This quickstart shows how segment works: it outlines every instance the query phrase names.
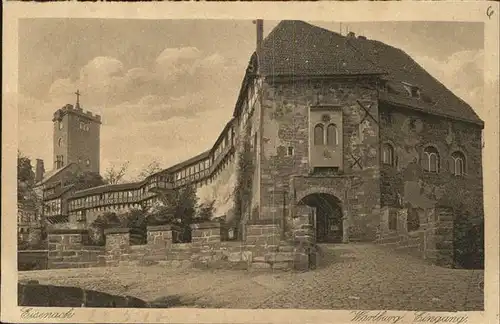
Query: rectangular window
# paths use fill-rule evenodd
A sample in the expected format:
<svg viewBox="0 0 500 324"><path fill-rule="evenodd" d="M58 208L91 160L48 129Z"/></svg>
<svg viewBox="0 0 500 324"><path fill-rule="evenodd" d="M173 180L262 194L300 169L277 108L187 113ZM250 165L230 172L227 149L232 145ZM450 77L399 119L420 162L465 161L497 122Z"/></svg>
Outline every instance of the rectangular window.
<svg viewBox="0 0 500 324"><path fill-rule="evenodd" d="M294 148L292 146L288 146L287 149L287 156L293 156L294 154Z"/></svg>
<svg viewBox="0 0 500 324"><path fill-rule="evenodd" d="M86 218L86 214L84 209L83 211L79 211L77 214L77 221L80 222L85 222Z"/></svg>
<svg viewBox="0 0 500 324"><path fill-rule="evenodd" d="M397 230L397 213L394 211L389 211L389 215L388 224L389 230Z"/></svg>

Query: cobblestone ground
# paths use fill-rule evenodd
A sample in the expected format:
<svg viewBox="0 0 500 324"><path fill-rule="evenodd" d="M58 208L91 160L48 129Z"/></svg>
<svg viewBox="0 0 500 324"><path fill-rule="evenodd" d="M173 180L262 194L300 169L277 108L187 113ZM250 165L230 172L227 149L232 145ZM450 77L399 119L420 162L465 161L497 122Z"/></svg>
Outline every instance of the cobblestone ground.
<svg viewBox="0 0 500 324"><path fill-rule="evenodd" d="M314 271L300 273L292 272L263 273L232 270L203 270L183 268L168 268L164 266L69 269L21 272L19 280L34 279L43 284L74 286L120 295L129 295L154 303L159 307L256 308L348 309L377 309L438 311L483 310L483 271L445 269L428 264L422 260L369 244L323 245L324 254L323 265Z"/></svg>
<svg viewBox="0 0 500 324"><path fill-rule="evenodd" d="M382 247L366 244L333 245L323 245L324 257L324 266L314 271L296 275L292 283L278 294L270 297L257 308L279 308L360 309L369 310L373 309L447 311L470 310L480 310L484 309L483 292L483 270L460 270L443 268L431 265L417 258L397 253Z"/></svg>

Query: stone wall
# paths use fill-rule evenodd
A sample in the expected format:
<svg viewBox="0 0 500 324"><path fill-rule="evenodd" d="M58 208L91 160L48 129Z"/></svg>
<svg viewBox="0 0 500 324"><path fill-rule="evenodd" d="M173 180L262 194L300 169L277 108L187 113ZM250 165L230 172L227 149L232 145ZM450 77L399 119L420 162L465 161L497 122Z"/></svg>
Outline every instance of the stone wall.
<svg viewBox="0 0 500 324"><path fill-rule="evenodd" d="M395 208L383 207L381 213L381 220L378 237L376 243L426 259L439 266L454 267L453 248L453 212L448 208L411 209L405 208ZM408 230L407 221L410 213L414 213L418 214L419 224L419 228L415 230ZM388 225L393 221L393 229Z"/></svg>
<svg viewBox="0 0 500 324"><path fill-rule="evenodd" d="M50 245L48 261L48 268L67 268L106 266L161 264L173 266L190 266L206 268L267 269L276 269L286 270L293 269L306 270L310 268L310 252L305 245L295 245L290 241L282 240L283 234L280 224L276 224L269 221L260 221L248 225L244 241L221 241L221 228L220 223L211 222L192 225L192 243L178 243L176 238L179 228L175 226L148 226L148 237L147 244L130 246L130 239L129 228L114 228L105 230L106 240L106 247L91 247L85 245L86 230L78 229L66 229L52 230L49 235Z"/></svg>
<svg viewBox="0 0 500 324"><path fill-rule="evenodd" d="M446 206L455 208L463 204L473 216L479 219L483 218L482 151L481 127L473 124L420 113L400 108L396 109L384 104L381 108L381 124L380 139L381 143L388 143L394 147L395 166L383 165L381 169L381 205L393 207L412 207L425 209L437 206ZM440 158L440 167L438 173L430 173L423 170L422 165L423 151L427 145L432 145L438 150ZM461 151L466 157L466 174L462 176L454 176L450 170L451 154L456 151Z"/></svg>
<svg viewBox="0 0 500 324"><path fill-rule="evenodd" d="M314 174L310 163L309 150L309 118L310 108L316 105L341 107L342 113L342 144L343 156L342 167L336 174L357 176L360 180L356 191L350 193L354 202L349 213L351 215L350 236L353 240L374 240L379 217L380 201L378 142L379 133L377 92L373 80L365 78L338 79L311 81L294 80L279 82L268 82L263 85L263 138L261 158L261 191L260 195L261 207L260 219L274 219L281 218L288 213L283 206L288 204L286 198L292 190L290 180L292 176L315 177L326 179L318 186L323 190L333 188L327 176ZM291 155L287 147L293 148ZM347 188L338 188L345 192ZM343 200L343 195L336 198Z"/></svg>
<svg viewBox="0 0 500 324"><path fill-rule="evenodd" d="M48 250L26 250L22 251L18 251L18 271L37 270L44 270L48 268Z"/></svg>
<svg viewBox="0 0 500 324"><path fill-rule="evenodd" d="M49 230L48 268L62 268L129 265L134 264L141 265L159 263L170 265L178 265L202 267L214 267L246 269L256 268L261 269L298 269L305 270L310 268L309 255L304 245L294 244L294 240L285 240L282 221L276 223L270 220L259 220L246 225L246 234L241 241L223 241L225 227L218 222L210 222L192 225L192 243L178 243L177 238L181 228L172 225L158 226L148 226L147 231L147 244L141 245L130 245L130 230L126 228L113 228L104 230L106 245L102 246L87 246L88 232L82 225L74 225L68 226L58 225Z"/></svg>
<svg viewBox="0 0 500 324"><path fill-rule="evenodd" d="M83 289L76 287L70 287L47 285L43 285L36 282L18 283L18 306L49 307L98 307L137 308L149 307L146 302L137 298L129 296L118 296L96 291Z"/></svg>
<svg viewBox="0 0 500 324"><path fill-rule="evenodd" d="M67 268L77 268L94 267L104 265L104 255L105 251L103 247L97 246L91 246L87 245L88 237L88 231L81 229L53 229L48 232L48 269Z"/></svg>

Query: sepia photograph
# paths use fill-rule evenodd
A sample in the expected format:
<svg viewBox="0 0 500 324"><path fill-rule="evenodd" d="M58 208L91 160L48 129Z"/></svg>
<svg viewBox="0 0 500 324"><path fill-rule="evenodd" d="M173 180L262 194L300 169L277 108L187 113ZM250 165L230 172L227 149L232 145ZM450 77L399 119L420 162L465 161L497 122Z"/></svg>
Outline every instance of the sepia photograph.
<svg viewBox="0 0 500 324"><path fill-rule="evenodd" d="M44 318L36 307L57 307L61 319L78 308L302 310L349 310L351 322L403 322L403 316L389 311L412 311L413 322L468 323L467 312L485 312L485 183L489 174L484 163L489 142L484 131L490 121L485 101L485 23L470 21L350 21L299 19L265 19L257 17L245 19L135 19L32 17L17 20L17 304L22 318Z"/></svg>

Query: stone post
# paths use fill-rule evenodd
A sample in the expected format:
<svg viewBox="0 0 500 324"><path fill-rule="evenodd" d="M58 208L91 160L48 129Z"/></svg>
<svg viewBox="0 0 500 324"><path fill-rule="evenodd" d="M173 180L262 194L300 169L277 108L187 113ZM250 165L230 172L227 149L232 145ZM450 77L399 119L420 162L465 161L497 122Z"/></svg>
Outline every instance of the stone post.
<svg viewBox="0 0 500 324"><path fill-rule="evenodd" d="M106 253L106 260L107 265L118 265L121 259L121 256L125 254L128 255L130 252L130 229L126 228L111 228L104 231L106 239L105 249Z"/></svg>
<svg viewBox="0 0 500 324"><path fill-rule="evenodd" d="M453 213L450 208L438 207L434 209L435 216L434 214L435 221L429 223L428 229L425 236L426 241L425 244L425 257L433 261L437 265L445 267L454 267L454 258L453 217Z"/></svg>
<svg viewBox="0 0 500 324"><path fill-rule="evenodd" d="M315 226L313 216L316 211L315 208L305 205L297 205L295 208L295 216L292 221L293 221L293 238L294 242L304 244L311 245L315 244L316 240Z"/></svg>
<svg viewBox="0 0 500 324"><path fill-rule="evenodd" d="M191 224L191 241L194 248L192 251L197 251L195 258L197 262L201 262L205 266L209 263L218 259L222 257L222 255L216 252L220 249L221 241L221 224L218 222L206 222L204 223Z"/></svg>
<svg viewBox="0 0 500 324"><path fill-rule="evenodd" d="M79 259L79 251L81 251L83 246L88 241L88 231L84 229L58 228L52 228L48 230L48 247L49 251L48 258L48 268L71 268Z"/></svg>
<svg viewBox="0 0 500 324"><path fill-rule="evenodd" d="M221 237L220 222L206 222L204 223L192 224L191 227L192 232L191 233L191 239L192 243L197 244L217 243L221 241Z"/></svg>
<svg viewBox="0 0 500 324"><path fill-rule="evenodd" d="M180 231L179 227L175 225L163 225L159 226L147 226L147 245L154 249L160 249L164 250L170 248L172 244L176 242Z"/></svg>

